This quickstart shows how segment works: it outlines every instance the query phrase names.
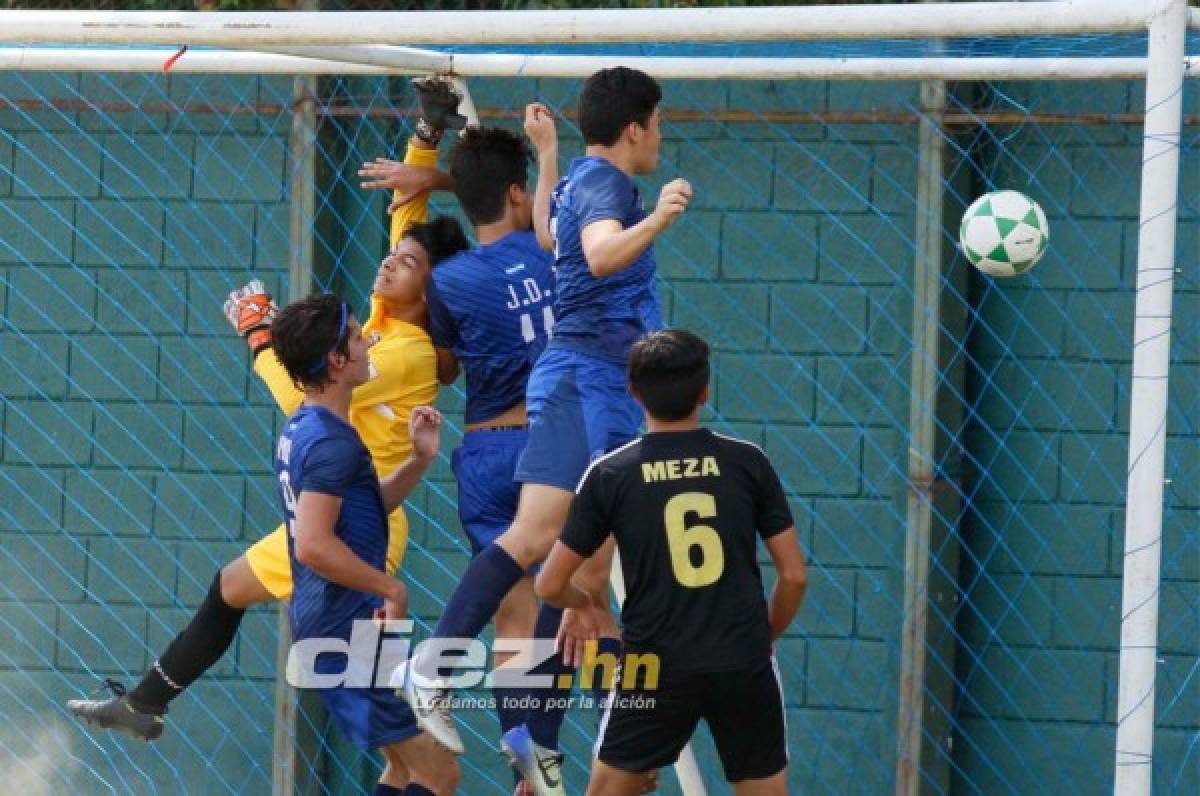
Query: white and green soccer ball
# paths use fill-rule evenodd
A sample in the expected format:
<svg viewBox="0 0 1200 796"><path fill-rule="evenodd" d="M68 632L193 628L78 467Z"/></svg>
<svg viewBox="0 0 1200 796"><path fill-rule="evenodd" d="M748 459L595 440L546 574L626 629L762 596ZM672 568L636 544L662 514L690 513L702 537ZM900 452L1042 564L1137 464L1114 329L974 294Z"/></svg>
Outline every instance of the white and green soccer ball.
<svg viewBox="0 0 1200 796"><path fill-rule="evenodd" d="M965 212L960 225L960 243L964 253L973 266L994 277L1010 277L1026 273L1038 262L1045 252L1049 238L1048 224L1042 208L1034 201L1022 193L1010 189L986 194L975 200Z"/></svg>

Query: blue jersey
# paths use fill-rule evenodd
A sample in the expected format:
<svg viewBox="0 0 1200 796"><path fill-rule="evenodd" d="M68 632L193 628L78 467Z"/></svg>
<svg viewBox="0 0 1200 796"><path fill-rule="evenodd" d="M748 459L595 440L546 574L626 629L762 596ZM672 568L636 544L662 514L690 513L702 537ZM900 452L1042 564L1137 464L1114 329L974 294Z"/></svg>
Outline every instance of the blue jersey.
<svg viewBox="0 0 1200 796"><path fill-rule="evenodd" d="M462 366L466 381L465 423L472 424L494 418L524 400L526 385L532 366L544 348L556 322L552 303L555 287L552 257L540 247L533 232L513 232L496 241L453 256L435 266L427 293L430 321L430 335L436 347L452 350Z"/></svg>
<svg viewBox="0 0 1200 796"><path fill-rule="evenodd" d="M341 497L343 501L335 526L335 534L357 555L373 567L384 570L388 543L388 524L379 483L369 453L354 428L325 408L303 404L287 423L277 446L275 467L288 533L288 546L294 586L289 610L294 639L329 636L348 638L353 619L368 619L382 602L377 596L349 589L330 582L296 560L294 536L295 511L299 494L306 491Z"/></svg>
<svg viewBox="0 0 1200 796"><path fill-rule="evenodd" d="M556 327L553 347L573 350L624 366L631 344L647 332L663 328L655 284L655 257L651 245L629 267L608 277L594 278L587 265L581 239L582 230L591 223L609 219L618 221L626 229L647 217L637 187L629 176L603 158L589 156L573 160L566 176L556 186L551 199L551 227L556 243L557 292L555 302Z"/></svg>

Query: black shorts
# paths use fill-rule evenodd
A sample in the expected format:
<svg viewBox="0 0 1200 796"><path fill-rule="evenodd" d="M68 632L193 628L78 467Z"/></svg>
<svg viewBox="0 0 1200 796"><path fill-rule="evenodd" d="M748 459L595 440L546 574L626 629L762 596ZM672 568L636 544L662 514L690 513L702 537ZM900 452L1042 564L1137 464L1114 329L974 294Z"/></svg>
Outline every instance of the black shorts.
<svg viewBox="0 0 1200 796"><path fill-rule="evenodd" d="M733 671L681 675L669 680L664 677L656 690L618 688L604 714L597 739L597 758L608 765L629 772L647 772L675 763L702 718L707 722L729 782L771 777L787 765L787 744L782 687L773 658L758 665Z"/></svg>

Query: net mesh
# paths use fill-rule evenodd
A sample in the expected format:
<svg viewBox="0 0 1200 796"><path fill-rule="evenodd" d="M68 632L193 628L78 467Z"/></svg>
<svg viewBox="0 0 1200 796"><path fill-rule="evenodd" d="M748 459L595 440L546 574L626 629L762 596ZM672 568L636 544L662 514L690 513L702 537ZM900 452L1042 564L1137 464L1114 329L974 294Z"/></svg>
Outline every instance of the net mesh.
<svg viewBox="0 0 1200 796"><path fill-rule="evenodd" d="M777 648L788 711L792 790L809 793L884 792L895 788L905 618L905 541L913 500L931 510L929 609L921 781L931 793L1092 793L1111 789L1143 96L1140 83L947 83L944 108L922 103L920 83L678 81L667 84L660 171L642 184L645 197L676 175L695 185L695 202L658 245L662 297L669 323L695 330L715 346L714 393L705 417L717 429L763 444L781 473L810 563L810 591L799 619ZM6 386L0 404L0 624L11 641L0 647L0 759L27 791L263 793L271 786L277 620L273 607L251 610L235 645L210 674L172 705L165 739L148 747L77 727L62 705L108 676L134 681L190 616L217 569L278 523L270 456L282 418L219 312L226 292L255 276L286 297L290 203L303 190L315 194L314 287L338 291L362 311L386 241L386 197L358 188L360 163L402 149L412 100L404 79L323 77L317 84L315 147L288 152L295 87L290 77L0 73L0 373ZM1195 88L1186 97L1171 383L1155 765L1156 788L1173 794L1197 791L1200 627L1199 442L1200 353ZM1025 277L994 281L968 266L955 246L960 215L975 196L998 187L1021 190L1042 203L1052 238L1045 260ZM429 628L468 560L445 455L407 505L413 531L404 569L418 626ZM298 775L320 793L367 793L380 765L349 748L314 705L302 700L297 725ZM539 98L559 114L563 164L582 149L573 111L579 81L519 78L469 81L484 122L516 128L523 103ZM467 745L462 793L509 793L512 779L490 751L499 732L492 712L461 712ZM1137 37L1004 41L1004 55L1141 54ZM737 49L737 55L929 54L931 43L859 43ZM564 730L567 792L583 791L596 715L577 710ZM934 419L931 489L913 491L908 458L912 404ZM922 122L942 155L941 214L917 202ZM941 268L936 312L921 302L915 275L932 261L915 233L920 220L932 221ZM437 403L449 416L444 452L460 438L463 397L460 386L444 389ZM705 780L723 779L715 751L703 730L694 741ZM601 52L729 54L721 49L658 45ZM934 360L913 330L932 311L939 350ZM999 42L949 42L956 54L1001 54ZM914 360L936 369L932 397L912 383ZM296 156L315 159L315 182L295 182ZM434 211L458 213L451 197L437 197ZM673 773L663 772L664 792L679 792Z"/></svg>

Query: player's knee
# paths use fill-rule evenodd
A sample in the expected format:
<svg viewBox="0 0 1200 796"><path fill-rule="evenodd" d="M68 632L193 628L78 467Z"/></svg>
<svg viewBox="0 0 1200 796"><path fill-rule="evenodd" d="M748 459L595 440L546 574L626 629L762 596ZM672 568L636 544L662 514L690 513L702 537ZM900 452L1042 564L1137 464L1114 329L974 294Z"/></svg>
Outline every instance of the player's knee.
<svg viewBox="0 0 1200 796"><path fill-rule="evenodd" d="M225 603L231 607L243 610L253 605L271 600L272 596L258 579L243 555L223 567L220 573L221 596Z"/></svg>
<svg viewBox="0 0 1200 796"><path fill-rule="evenodd" d="M530 567L545 560L561 529L540 521L536 518L523 519L518 515L511 527L497 539L497 544L508 552L522 568L528 571Z"/></svg>
<svg viewBox="0 0 1200 796"><path fill-rule="evenodd" d="M560 534L568 513L574 493L570 491L539 484L525 484L522 489L517 511L512 526L496 541L527 569L533 564L544 560Z"/></svg>

